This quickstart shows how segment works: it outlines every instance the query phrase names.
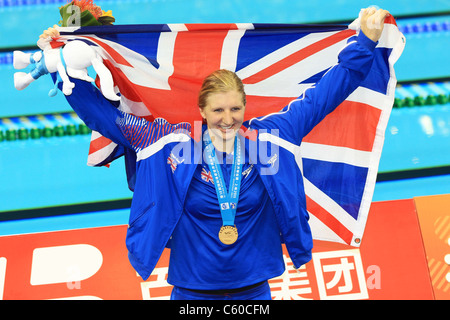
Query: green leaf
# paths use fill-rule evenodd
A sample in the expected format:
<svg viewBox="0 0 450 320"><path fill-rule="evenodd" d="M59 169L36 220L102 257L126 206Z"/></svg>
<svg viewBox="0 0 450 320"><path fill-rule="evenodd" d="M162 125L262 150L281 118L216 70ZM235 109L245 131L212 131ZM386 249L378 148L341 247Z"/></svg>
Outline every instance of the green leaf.
<svg viewBox="0 0 450 320"><path fill-rule="evenodd" d="M115 18L110 16L101 16L100 18L99 16L98 22L99 22L103 25L111 25L115 22Z"/></svg>
<svg viewBox="0 0 450 320"><path fill-rule="evenodd" d="M60 14L62 18L61 23L61 27L67 27L90 26L97 26L102 24L97 21L93 15L87 10L80 13L80 7L74 6L73 2L60 7Z"/></svg>

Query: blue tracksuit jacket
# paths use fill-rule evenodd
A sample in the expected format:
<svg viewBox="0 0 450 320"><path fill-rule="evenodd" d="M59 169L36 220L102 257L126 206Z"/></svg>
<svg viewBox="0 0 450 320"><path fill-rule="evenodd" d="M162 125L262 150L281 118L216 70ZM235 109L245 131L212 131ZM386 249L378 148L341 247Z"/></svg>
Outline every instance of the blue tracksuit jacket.
<svg viewBox="0 0 450 320"><path fill-rule="evenodd" d="M98 89L86 82L72 79L76 84L74 92L67 99L76 113L90 128L99 132L113 141L137 153L136 178L126 241L130 262L143 279L147 279L154 268L181 216L186 195L197 164L202 161L202 143L191 138L189 124L184 123L173 125L160 118L151 122L121 112L102 96ZM277 113L247 121L243 125L254 138L246 139L245 152L252 158L271 199L280 231L292 261L297 268L310 260L313 243L308 220L302 174L296 161L298 157L297 151L303 137L329 113L331 112L357 88L369 72L373 59L373 51L376 45L361 32L358 36L350 39L347 45L339 54L339 62L325 74L315 87L306 90L304 94ZM98 102L96 108L85 107L94 100Z"/></svg>

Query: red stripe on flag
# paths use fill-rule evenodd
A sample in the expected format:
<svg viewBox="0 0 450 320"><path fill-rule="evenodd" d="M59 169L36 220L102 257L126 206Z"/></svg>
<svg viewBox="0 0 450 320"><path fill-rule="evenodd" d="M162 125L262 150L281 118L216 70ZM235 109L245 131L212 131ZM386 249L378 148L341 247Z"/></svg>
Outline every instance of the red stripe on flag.
<svg viewBox="0 0 450 320"><path fill-rule="evenodd" d="M397 26L397 24L393 16L389 14L385 19L385 21L384 22L389 24L393 24L393 25Z"/></svg>
<svg viewBox="0 0 450 320"><path fill-rule="evenodd" d="M344 101L340 106L322 120L302 141L313 143L324 144L335 146L346 147L363 151L372 151L377 127L381 113L381 110L366 104L350 101Z"/></svg>
<svg viewBox="0 0 450 320"><path fill-rule="evenodd" d="M244 84L253 84L257 83L274 75L287 68L312 55L324 49L349 37L355 34L355 30L346 29L324 39L318 41L298 51L279 61L275 63L255 74L243 80Z"/></svg>
<svg viewBox="0 0 450 320"><path fill-rule="evenodd" d="M148 106L152 106L151 113L156 117L164 117L169 123L188 122L194 127L194 122L201 120L201 118L198 107L198 95L204 78L212 72L220 68L221 57L224 40L229 31L229 28L224 30L211 31L207 30L202 30L191 32L178 32L176 39L173 60L174 73L169 79L169 83L171 90L161 90L149 88L145 88L134 85L143 103ZM183 116L180 116L180 108L184 111ZM188 30L193 26L187 25Z"/></svg>
<svg viewBox="0 0 450 320"><path fill-rule="evenodd" d="M350 244L354 234L350 231L333 216L329 212L324 209L309 197L306 195L307 210L318 219L339 236L345 243Z"/></svg>
<svg viewBox="0 0 450 320"><path fill-rule="evenodd" d="M277 97L265 96L247 95L246 98L247 101L245 115L245 120L249 120L256 117L266 116L272 113L278 112L284 107L289 104L293 100L299 97Z"/></svg>
<svg viewBox="0 0 450 320"><path fill-rule="evenodd" d="M50 44L53 50L54 49L59 48L65 45L67 43L63 42L60 42L57 40L61 38L59 37L52 37L52 42L51 40Z"/></svg>
<svg viewBox="0 0 450 320"><path fill-rule="evenodd" d="M220 68L221 57L224 40L229 31L229 28L225 30L206 30L198 29L200 25L190 25L186 25L189 31L194 30L193 32L180 32L177 36L175 44L173 60L174 70L174 74L170 79L170 84L174 83L174 88L187 86L185 90L191 87L196 89L191 96L195 98L194 105L197 105L197 98L203 79L212 72Z"/></svg>
<svg viewBox="0 0 450 320"><path fill-rule="evenodd" d="M112 141L109 139L103 136L101 136L93 140L91 140L89 151L89 154L91 154L102 149L103 148L109 145Z"/></svg>

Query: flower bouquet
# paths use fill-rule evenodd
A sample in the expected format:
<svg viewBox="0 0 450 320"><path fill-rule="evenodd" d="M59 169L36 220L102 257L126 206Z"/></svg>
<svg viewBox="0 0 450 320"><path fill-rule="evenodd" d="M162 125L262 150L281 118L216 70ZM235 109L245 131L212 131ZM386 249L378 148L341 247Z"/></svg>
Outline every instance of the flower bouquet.
<svg viewBox="0 0 450 320"><path fill-rule="evenodd" d="M60 7L60 14L62 19L59 23L61 27L84 26L89 26L112 25L115 19L112 15L112 11L110 10L106 12L98 6L93 3L93 0L73 0L65 5Z"/></svg>

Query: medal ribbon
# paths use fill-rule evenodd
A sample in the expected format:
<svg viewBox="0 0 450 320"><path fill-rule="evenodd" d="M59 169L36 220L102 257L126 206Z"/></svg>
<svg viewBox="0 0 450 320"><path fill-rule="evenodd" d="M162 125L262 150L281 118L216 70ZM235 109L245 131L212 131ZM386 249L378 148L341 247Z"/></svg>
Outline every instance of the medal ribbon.
<svg viewBox="0 0 450 320"><path fill-rule="evenodd" d="M232 174L230 178L230 185L227 192L221 168L216 155L215 150L208 132L205 132L205 154L207 158L210 171L213 178L222 218L224 226L231 225L229 226L234 226L235 217L240 191L242 166L241 149L240 139L236 135L234 147L234 157L232 170Z"/></svg>

